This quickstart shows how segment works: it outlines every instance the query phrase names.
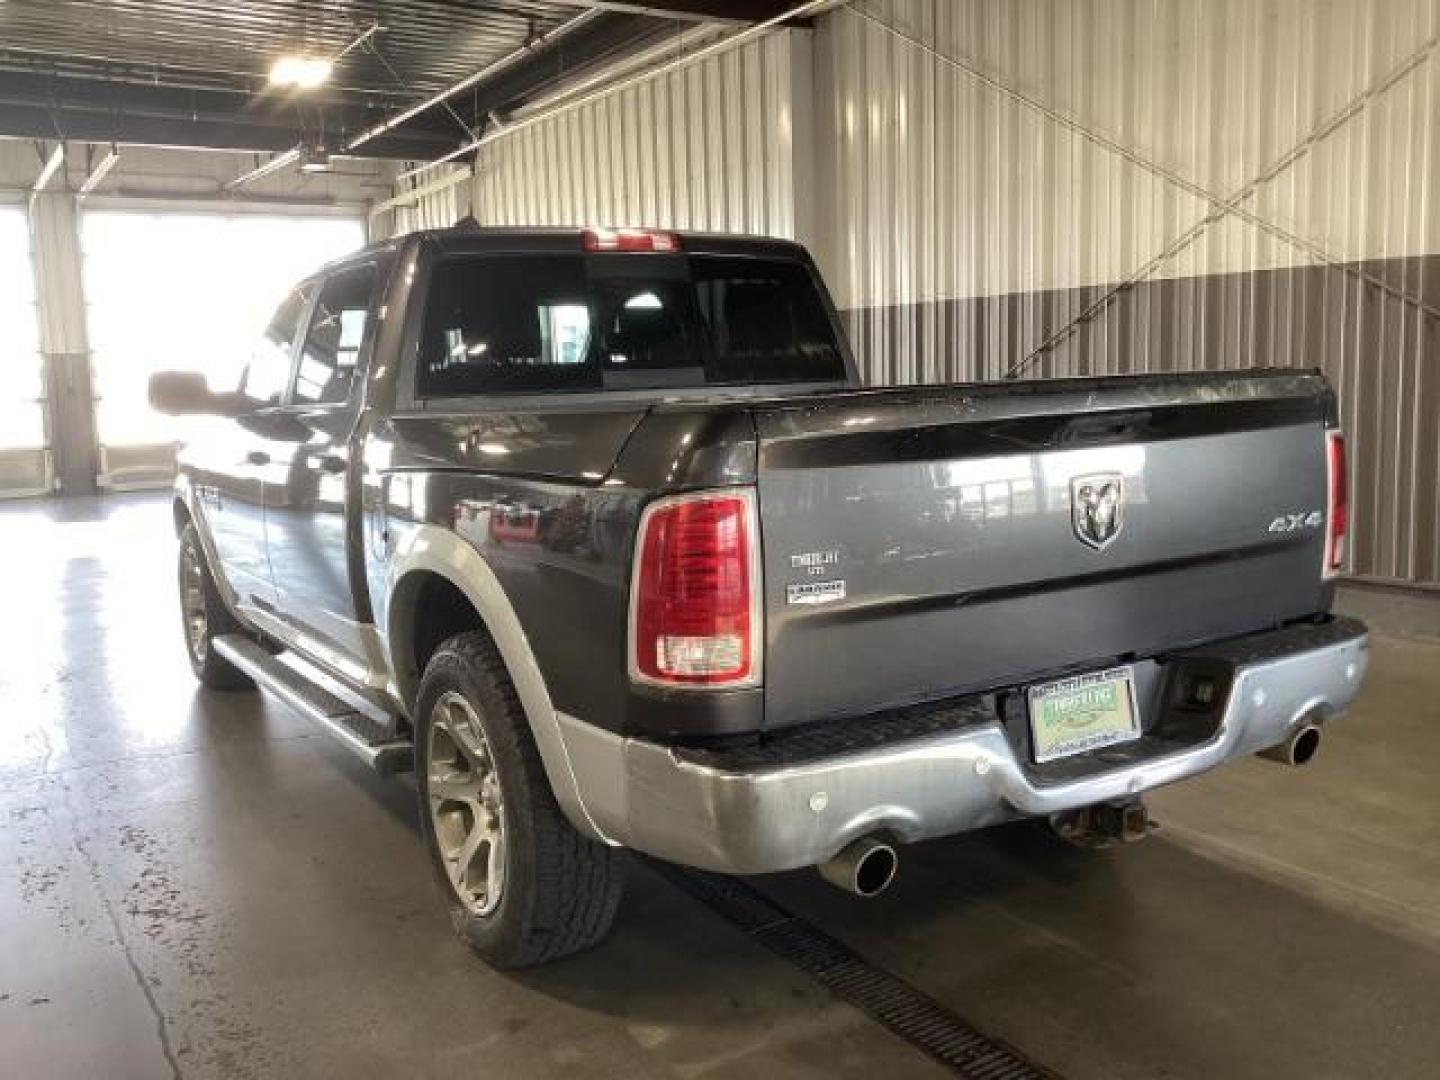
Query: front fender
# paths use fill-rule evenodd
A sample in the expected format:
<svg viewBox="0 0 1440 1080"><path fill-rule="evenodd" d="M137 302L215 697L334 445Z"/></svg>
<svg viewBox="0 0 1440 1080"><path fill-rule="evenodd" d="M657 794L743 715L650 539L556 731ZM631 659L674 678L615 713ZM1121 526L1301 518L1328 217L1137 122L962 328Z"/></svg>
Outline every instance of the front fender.
<svg viewBox="0 0 1440 1080"><path fill-rule="evenodd" d="M191 477L181 470L176 476L173 487L172 510L175 514L176 536L183 530L179 512L181 508L195 527L205 559L225 605L243 624L248 625L239 612L239 597L226 573L213 540L210 523L202 500L197 498Z"/></svg>

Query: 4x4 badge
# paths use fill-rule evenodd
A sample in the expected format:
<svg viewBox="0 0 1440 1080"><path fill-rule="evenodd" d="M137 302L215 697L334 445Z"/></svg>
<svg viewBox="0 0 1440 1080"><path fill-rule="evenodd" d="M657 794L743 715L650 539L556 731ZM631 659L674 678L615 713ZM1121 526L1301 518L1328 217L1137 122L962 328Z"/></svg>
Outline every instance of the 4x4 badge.
<svg viewBox="0 0 1440 1080"><path fill-rule="evenodd" d="M1118 473L1102 473L1074 477L1071 481L1072 524L1075 535L1080 541L1097 550L1106 548L1118 535L1123 525L1124 490L1123 477Z"/></svg>

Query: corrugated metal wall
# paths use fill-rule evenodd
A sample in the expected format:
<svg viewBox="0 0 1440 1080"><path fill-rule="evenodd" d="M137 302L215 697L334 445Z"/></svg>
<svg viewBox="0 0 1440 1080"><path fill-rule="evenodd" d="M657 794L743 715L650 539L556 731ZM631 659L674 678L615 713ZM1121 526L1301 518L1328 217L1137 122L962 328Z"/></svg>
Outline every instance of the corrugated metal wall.
<svg viewBox="0 0 1440 1080"><path fill-rule="evenodd" d="M1438 0L1089 0L869 0L820 21L816 54L818 175L834 183L824 198L823 255L871 381L896 382L996 378L1022 364L1029 375L1283 365L1321 366L1339 387L1354 469L1352 569L1361 574L1413 581L1440 581L1440 81Z"/></svg>
<svg viewBox="0 0 1440 1080"><path fill-rule="evenodd" d="M1351 441L1355 492L1352 570L1365 576L1440 584L1440 186L1440 0L858 0L818 19L812 36L792 31L602 100L484 147L475 188L476 216L494 224L635 223L797 235L814 247L848 320L866 376L874 383L1253 366L1321 366L1335 380Z"/></svg>
<svg viewBox="0 0 1440 1080"><path fill-rule="evenodd" d="M471 190L468 184L446 182L461 179L470 173L469 166L445 166L396 184L396 197L402 196L412 191L417 192L412 202L407 202L395 208L392 228L383 230L388 234L397 234L423 229L447 227L471 212ZM382 230L372 213L371 230L372 238Z"/></svg>
<svg viewBox="0 0 1440 1080"><path fill-rule="evenodd" d="M786 30L548 119L482 148L477 166L476 215L483 224L581 225L586 224L640 225L794 236L798 228L793 190L796 182L795 125L808 130L808 92L795 93L792 86L797 74L808 88L811 62L808 35ZM803 145L802 170L810 161L808 140Z"/></svg>

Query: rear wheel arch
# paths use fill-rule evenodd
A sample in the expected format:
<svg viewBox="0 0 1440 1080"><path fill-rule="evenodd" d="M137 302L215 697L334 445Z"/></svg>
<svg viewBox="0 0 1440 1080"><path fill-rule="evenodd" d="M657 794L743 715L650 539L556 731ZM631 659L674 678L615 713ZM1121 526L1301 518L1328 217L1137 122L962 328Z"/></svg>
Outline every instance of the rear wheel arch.
<svg viewBox="0 0 1440 1080"><path fill-rule="evenodd" d="M484 632L493 639L493 635L473 600L464 590L441 573L431 570L416 570L407 574L396 583L391 599L387 633L397 684L407 708L413 709L420 681L427 663L444 641L457 634L472 630Z"/></svg>
<svg viewBox="0 0 1440 1080"><path fill-rule="evenodd" d="M426 528L423 542L407 545L409 553L397 553L386 611L386 639L396 683L405 707L414 714L424 663L444 639L469 630L482 630L493 642L514 685L555 796L563 811L577 829L594 839L607 839L584 805L547 686L515 610L491 568L472 546L444 529Z"/></svg>

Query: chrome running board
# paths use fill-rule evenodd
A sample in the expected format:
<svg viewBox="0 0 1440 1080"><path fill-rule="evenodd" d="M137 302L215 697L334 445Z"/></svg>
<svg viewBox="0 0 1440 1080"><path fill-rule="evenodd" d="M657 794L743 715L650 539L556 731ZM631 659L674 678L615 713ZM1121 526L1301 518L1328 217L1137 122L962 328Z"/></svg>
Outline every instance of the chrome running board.
<svg viewBox="0 0 1440 1080"><path fill-rule="evenodd" d="M215 651L262 686L326 731L382 775L392 775L413 770L413 744L408 740L396 738L393 719L387 724L376 709L364 709L325 688L323 674L310 663L292 652L274 655L252 638L239 634L217 636L212 643Z"/></svg>

